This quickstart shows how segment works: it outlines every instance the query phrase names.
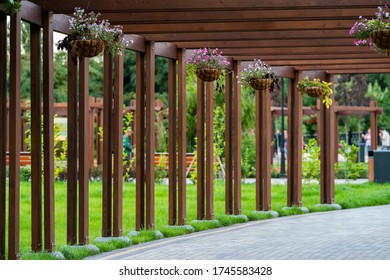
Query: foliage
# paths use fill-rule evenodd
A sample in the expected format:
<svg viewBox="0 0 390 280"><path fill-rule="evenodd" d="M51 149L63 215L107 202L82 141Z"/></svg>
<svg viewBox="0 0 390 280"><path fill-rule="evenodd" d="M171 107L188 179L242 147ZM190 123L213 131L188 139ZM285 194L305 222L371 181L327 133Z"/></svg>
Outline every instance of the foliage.
<svg viewBox="0 0 390 280"><path fill-rule="evenodd" d="M364 167L364 163L357 163L356 160L358 151L359 153L359 148L354 145L348 145L345 141L341 140L341 146L339 150L339 153L343 156L345 160L344 169L344 176L345 180L350 179L355 180L359 178L361 173L362 173ZM341 169L340 168L340 163L337 162L335 165L335 170Z"/></svg>
<svg viewBox="0 0 390 280"><path fill-rule="evenodd" d="M21 8L22 5L21 0L2 0L2 3L4 7L4 11L6 15L11 15L11 16L18 12Z"/></svg>
<svg viewBox="0 0 390 280"><path fill-rule="evenodd" d="M390 14L387 11L387 6L384 7L379 5L378 10L375 14L376 17L371 19L364 18L361 16L359 17L359 21L355 22L351 29L349 33L354 38L354 43L356 46L367 45L373 46L375 51L376 50L380 52L373 43L371 37L370 39L372 31L390 29L390 22L386 21L390 18Z"/></svg>
<svg viewBox="0 0 390 280"><path fill-rule="evenodd" d="M67 164L66 160L67 156L67 138L63 141L60 140L60 126L54 120L54 178L59 180L59 175L67 169ZM26 125L27 125L25 142L27 145L27 151L31 151L31 114L30 110L26 110L25 116L26 120ZM43 137L43 115L41 121L41 134L42 156L42 161L44 158L44 149L43 142L44 144ZM30 103L28 101L26 107L28 108L30 107ZM54 119L56 119L58 115L54 115Z"/></svg>
<svg viewBox="0 0 390 280"><path fill-rule="evenodd" d="M160 184L161 183L164 181L162 180L168 177L168 171L167 169L168 165L167 160L168 162L167 156L163 154L161 154L158 162L156 166L155 167L155 182Z"/></svg>
<svg viewBox="0 0 390 280"><path fill-rule="evenodd" d="M77 7L74 10L73 17L69 20L70 28L71 35L66 36L64 39L59 41L58 46L59 49L64 49L71 50L70 42L76 40L86 40L97 39L103 41L105 47L111 54L116 55L121 55L123 50L127 43L124 39L124 35L122 30L122 26L118 26L110 27L110 24L108 20L104 20L98 21L98 17L100 16L100 13L89 12L88 14L83 11L85 10Z"/></svg>
<svg viewBox="0 0 390 280"><path fill-rule="evenodd" d="M254 79L272 79L272 82L270 87L270 91L272 92L277 88L279 87L279 79L272 70L271 66L263 62L259 59L255 59L253 64L249 64L248 68L243 69L241 72L241 82L243 86L245 86L249 87L250 85L250 81Z"/></svg>
<svg viewBox="0 0 390 280"><path fill-rule="evenodd" d="M241 152L242 156L241 169L241 174L244 179L247 178L251 178L255 177L256 173L256 168L255 170L256 162L255 136L254 133L248 133L248 132L243 135L242 139Z"/></svg>
<svg viewBox="0 0 390 280"><path fill-rule="evenodd" d="M303 154L302 165L302 177L306 180L307 180L309 187L310 185L310 181L315 179L319 180L320 176L320 148L317 144L317 141L313 138L309 139L308 143L305 147L303 151L304 155Z"/></svg>
<svg viewBox="0 0 390 280"><path fill-rule="evenodd" d="M330 96L333 92L331 88L332 83L329 83L325 81L321 81L321 80L315 78L311 80L307 77L306 76L303 80L298 83L297 88L302 94L305 90L305 88L316 87L321 88L324 92L323 99L323 103L325 104L328 109L331 104L332 104L332 100Z"/></svg>
<svg viewBox="0 0 390 280"><path fill-rule="evenodd" d="M201 69L205 68L222 69L229 65L230 63L226 58L222 56L222 52L217 49L205 48L200 48L192 53L188 59L187 58L186 63L190 65L193 69Z"/></svg>

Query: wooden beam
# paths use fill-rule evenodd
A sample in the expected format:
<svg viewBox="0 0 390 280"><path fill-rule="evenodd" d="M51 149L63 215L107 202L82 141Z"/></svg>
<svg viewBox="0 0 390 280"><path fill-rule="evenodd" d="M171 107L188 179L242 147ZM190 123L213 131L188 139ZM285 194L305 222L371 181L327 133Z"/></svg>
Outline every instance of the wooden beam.
<svg viewBox="0 0 390 280"><path fill-rule="evenodd" d="M146 229L153 229L155 225L155 215L154 184L154 163L155 141L155 113L154 109L155 87L155 42L148 42L146 45L146 106L145 110L146 120L146 190Z"/></svg>
<svg viewBox="0 0 390 280"><path fill-rule="evenodd" d="M102 237L112 236L112 167L112 152L113 144L112 135L113 131L112 126L113 88L113 71L112 56L108 51L104 51L104 78L103 123L103 184L102 207Z"/></svg>
<svg viewBox="0 0 390 280"><path fill-rule="evenodd" d="M288 85L288 108L292 108L288 112L288 120L287 157L287 206L294 206L302 207L302 94L296 91L296 87L299 80L299 76L305 75L307 73L300 73L296 72L294 79L290 79Z"/></svg>
<svg viewBox="0 0 390 280"><path fill-rule="evenodd" d="M242 131L241 124L242 118L241 97L241 89L240 78L235 77L231 76L236 72L238 76L241 71L241 63L238 61L233 61L233 72L234 73L230 72L229 78L233 80L233 86L234 88L233 97L233 147L233 177L234 180L233 185L234 189L233 194L233 214L237 215L241 214L242 210L241 187L241 145Z"/></svg>
<svg viewBox="0 0 390 280"><path fill-rule="evenodd" d="M155 52L156 56L159 56L171 59L178 59L177 54L177 46L171 43L156 43L155 46Z"/></svg>
<svg viewBox="0 0 390 280"><path fill-rule="evenodd" d="M214 129L213 125L214 121L214 82L206 82L206 115L205 119L206 127L206 139L205 143L206 147L206 152L205 159L206 157L205 170L206 180L205 189L206 209L205 218L208 220L212 220L214 217L214 154Z"/></svg>
<svg viewBox="0 0 390 280"><path fill-rule="evenodd" d="M205 213L205 150L205 113L205 91L204 82L197 78L197 219L200 220L204 219Z"/></svg>
<svg viewBox="0 0 390 280"><path fill-rule="evenodd" d="M77 244L77 190L78 180L77 159L78 117L78 102L77 98L78 94L78 76L77 59L72 52L68 51L68 73L67 94L68 98L67 111L67 134L68 138L67 140L68 144L67 153L67 242L69 245L73 245Z"/></svg>
<svg viewBox="0 0 390 280"><path fill-rule="evenodd" d="M7 257L5 256L6 250L6 185L7 181L6 168L6 161L7 139L8 132L7 121L7 90L6 86L7 68L7 16L0 12L0 41L3 42L0 46L0 260L3 260Z"/></svg>
<svg viewBox="0 0 390 280"><path fill-rule="evenodd" d="M186 134L187 130L186 111L186 65L185 61L186 57L186 49L178 49L177 53L178 59L178 81L177 79L178 87L178 225L186 225L186 157L187 139Z"/></svg>
<svg viewBox="0 0 390 280"><path fill-rule="evenodd" d="M10 17L10 86L9 133L9 208L8 213L9 217L8 226L8 259L13 260L19 259L20 255L19 249L20 243L20 163L19 158L21 147L20 129L21 121L20 98L21 64L21 20L20 13L17 13Z"/></svg>
<svg viewBox="0 0 390 280"><path fill-rule="evenodd" d="M136 156L136 230L142 230L145 226L145 167L145 136L145 88L145 53L137 53L136 56L136 111L135 122Z"/></svg>
<svg viewBox="0 0 390 280"><path fill-rule="evenodd" d="M44 249L49 252L53 252L55 249L54 200L54 105L54 84L53 61L53 12L45 12L43 15L43 98L44 146L44 224L44 240L45 242Z"/></svg>
<svg viewBox="0 0 390 280"><path fill-rule="evenodd" d="M31 77L30 81L31 99L31 129L30 127L31 135L31 212L32 234L32 252L38 252L42 250L42 201L42 165L41 116L42 116L41 103L41 40L40 42L41 34L40 27L31 23L30 28L30 69Z"/></svg>
<svg viewBox="0 0 390 280"><path fill-rule="evenodd" d="M89 134L89 68L89 58L80 58L79 63L79 128L78 152L79 158L79 170L78 174L79 184L78 217L79 215L78 232L78 243L81 245L87 245L89 242L89 194Z"/></svg>
<svg viewBox="0 0 390 280"><path fill-rule="evenodd" d="M123 96L124 90L123 86L124 66L124 59L123 55L118 55L114 57L114 104L113 129L114 165L113 177L114 181L113 190L114 194L113 199L113 235L117 237L122 236L123 230L122 220L123 212L123 143L122 139L123 133Z"/></svg>
<svg viewBox="0 0 390 280"><path fill-rule="evenodd" d="M177 128L176 124L177 114L177 107L176 84L176 60L170 59L168 61L168 86L169 112L168 141L169 168L169 189L168 193L169 199L168 198L169 203L168 224L171 225L175 225L177 221L177 164L178 166L176 148L177 144Z"/></svg>

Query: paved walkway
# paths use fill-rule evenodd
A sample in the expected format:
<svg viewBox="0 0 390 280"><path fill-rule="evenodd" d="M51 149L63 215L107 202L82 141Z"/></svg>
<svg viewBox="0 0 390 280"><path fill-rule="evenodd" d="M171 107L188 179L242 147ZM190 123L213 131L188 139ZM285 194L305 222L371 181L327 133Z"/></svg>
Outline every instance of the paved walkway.
<svg viewBox="0 0 390 280"><path fill-rule="evenodd" d="M129 259L148 260L184 260L188 259L197 260L248 260L252 259L275 260L390 260L390 205L370 207L346 210L317 213L278 218L262 221L258 221L190 234L173 238L169 238L142 244L95 256L88 259L120 259L125 260Z"/></svg>

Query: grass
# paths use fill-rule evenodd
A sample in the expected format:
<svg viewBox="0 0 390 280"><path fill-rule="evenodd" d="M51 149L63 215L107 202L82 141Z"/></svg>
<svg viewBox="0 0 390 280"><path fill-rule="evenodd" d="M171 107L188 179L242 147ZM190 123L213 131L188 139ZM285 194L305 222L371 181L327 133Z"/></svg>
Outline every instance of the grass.
<svg viewBox="0 0 390 280"><path fill-rule="evenodd" d="M267 219L272 217L270 213L255 212L255 184L242 184L242 203L243 215L225 215L225 196L224 183L220 181L214 185L214 205L215 221L196 221L196 185L187 185L187 223L193 227L168 227L168 186L156 184L155 189L155 218L156 230L160 231L165 237L175 236L192 232L193 230L198 231L245 222L249 220ZM343 209L377 205L390 204L390 184L365 183L357 184L336 185L335 192L335 202L341 205ZM89 192L89 230L90 242L98 247L102 252L129 246L129 243L118 241L98 244L94 239L101 236L102 206L102 182L91 182ZM21 182L20 243L20 249L23 259L30 259L35 258L47 259L56 258L51 255L45 254L34 254L36 258L30 254L31 238L31 190L30 183ZM55 182L55 240L57 250L63 252L59 249L66 245L66 182ZM123 236L135 231L135 185L131 183L124 183L123 204ZM272 185L272 210L277 211L280 216L302 214L301 210L295 207L285 210L281 209L286 206L286 197L287 191L285 185ZM308 208L311 212L326 211L332 210L325 207L314 207L320 203L320 185L302 186L302 198L303 206ZM159 234L154 231L142 231L135 235L129 234L132 244L138 244L159 238ZM76 259L83 258L85 254L89 255L93 252L85 253L65 252L66 258ZM67 248L68 252L77 250Z"/></svg>

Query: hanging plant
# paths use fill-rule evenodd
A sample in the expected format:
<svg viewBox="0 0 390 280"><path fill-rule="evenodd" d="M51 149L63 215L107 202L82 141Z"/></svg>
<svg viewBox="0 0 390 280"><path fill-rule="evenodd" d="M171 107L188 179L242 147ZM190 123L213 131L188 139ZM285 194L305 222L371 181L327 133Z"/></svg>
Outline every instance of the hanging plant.
<svg viewBox="0 0 390 280"><path fill-rule="evenodd" d="M307 77L306 76L303 80L298 83L297 88L301 93L304 93L312 97L317 97L315 98L323 97L323 102L328 109L331 104L332 104L332 100L330 96L333 92L331 88L332 83L325 82L315 78L311 80Z"/></svg>
<svg viewBox="0 0 390 280"><path fill-rule="evenodd" d="M15 14L16 13L20 10L22 5L20 0L2 0L2 3L4 7L4 11L6 15L10 15L10 16Z"/></svg>
<svg viewBox="0 0 390 280"><path fill-rule="evenodd" d="M358 21L354 24L350 30L349 34L355 38L354 42L356 46L368 45L375 51L380 53L384 53L389 55L390 45L390 22L388 21L390 18L390 14L387 10L387 6L383 7L380 6L375 14L376 17L369 20L360 16Z"/></svg>
<svg viewBox="0 0 390 280"><path fill-rule="evenodd" d="M272 93L279 85L279 80L276 76L272 69L270 65L266 64L259 59L255 59L253 64L249 64L248 68L242 70L241 75L241 82L243 86L249 86L257 90L264 90L269 89Z"/></svg>
<svg viewBox="0 0 390 280"><path fill-rule="evenodd" d="M115 26L111 29L109 21L105 20L98 21L99 13L89 12L88 14L84 12L84 10L80 8L75 8L73 16L69 21L71 34L58 42L58 49L65 49L71 51L76 55L82 57L92 57L97 55L102 52L106 48L112 55L121 55L123 50L127 43L124 39L123 36L122 26Z"/></svg>
<svg viewBox="0 0 390 280"><path fill-rule="evenodd" d="M226 58L222 56L222 52L217 49L201 48L200 50L194 51L190 57L185 61L194 71L196 76L201 80L209 82L217 80L221 74L223 69L227 67L230 63Z"/></svg>

